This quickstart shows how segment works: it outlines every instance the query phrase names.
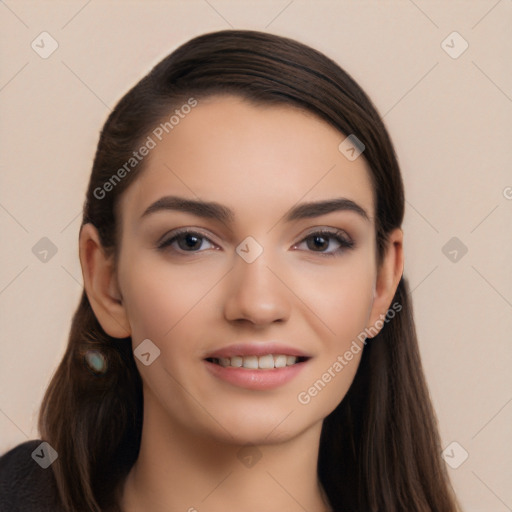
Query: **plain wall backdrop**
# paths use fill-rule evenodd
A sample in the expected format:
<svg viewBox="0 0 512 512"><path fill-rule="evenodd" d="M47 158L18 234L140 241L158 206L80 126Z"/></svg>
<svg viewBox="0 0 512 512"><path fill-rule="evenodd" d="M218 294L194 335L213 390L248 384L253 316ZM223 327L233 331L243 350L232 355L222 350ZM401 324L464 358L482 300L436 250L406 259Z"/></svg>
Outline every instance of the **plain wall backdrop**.
<svg viewBox="0 0 512 512"><path fill-rule="evenodd" d="M0 372L0 453L28 439L37 438L36 418L44 390L64 351L71 320L83 286L78 254L78 232L83 201L99 132L109 112L120 97L168 53L187 40L202 33L231 28L263 30L297 39L333 57L367 91L382 115L395 144L406 187L405 246L405 275L409 279L423 362L439 420L445 458L456 491L466 512L504 512L512 510L512 375L512 265L512 75L512 0L431 1L421 0L371 1L245 1L211 0L171 1L0 1L1 50L0 89L1 172L0 193L1 256L0 275L1 345Z"/></svg>

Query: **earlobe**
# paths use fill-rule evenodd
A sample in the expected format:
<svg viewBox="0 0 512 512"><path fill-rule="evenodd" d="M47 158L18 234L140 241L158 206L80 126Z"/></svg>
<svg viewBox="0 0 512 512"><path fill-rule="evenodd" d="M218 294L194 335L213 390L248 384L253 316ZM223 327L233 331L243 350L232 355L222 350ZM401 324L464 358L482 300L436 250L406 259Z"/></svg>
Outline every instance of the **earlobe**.
<svg viewBox="0 0 512 512"><path fill-rule="evenodd" d="M403 245L403 233L400 228L396 228L389 235L386 251L381 265L378 271L376 281L373 288L373 303L369 321L367 328L372 332L380 331L383 326L383 321L389 309L403 273L404 264Z"/></svg>
<svg viewBox="0 0 512 512"><path fill-rule="evenodd" d="M85 291L95 315L103 329L108 335L117 338L124 338L130 336L131 331L126 312L122 299L113 265L113 256L107 255L102 246L97 229L89 223L82 226L79 239L79 252Z"/></svg>

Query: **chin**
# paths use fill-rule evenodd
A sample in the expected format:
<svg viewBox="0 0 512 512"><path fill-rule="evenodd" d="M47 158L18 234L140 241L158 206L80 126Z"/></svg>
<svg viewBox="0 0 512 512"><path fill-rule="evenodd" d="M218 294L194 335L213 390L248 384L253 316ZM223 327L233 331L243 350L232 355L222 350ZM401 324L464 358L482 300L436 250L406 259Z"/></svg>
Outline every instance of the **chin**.
<svg viewBox="0 0 512 512"><path fill-rule="evenodd" d="M215 416L225 430L216 423L212 426L214 430L213 435L223 442L233 443L239 445L253 444L258 445L270 445L289 441L322 419L308 419L299 416L300 409L289 407L277 407L272 411L267 409L255 408L250 412L246 408L241 411L236 409L232 412Z"/></svg>

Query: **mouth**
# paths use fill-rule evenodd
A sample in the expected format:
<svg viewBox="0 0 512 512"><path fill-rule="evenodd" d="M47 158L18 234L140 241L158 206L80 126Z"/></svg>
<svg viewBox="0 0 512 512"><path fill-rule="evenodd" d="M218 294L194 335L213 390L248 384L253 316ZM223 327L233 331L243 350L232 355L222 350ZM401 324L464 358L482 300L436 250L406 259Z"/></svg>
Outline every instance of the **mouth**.
<svg viewBox="0 0 512 512"><path fill-rule="evenodd" d="M310 359L310 357L304 356L298 356L282 354L267 354L259 356L253 355L242 355L227 357L209 357L204 360L225 368L230 367L251 370L269 370L288 367L303 363Z"/></svg>
<svg viewBox="0 0 512 512"><path fill-rule="evenodd" d="M313 356L296 347L276 342L261 342L230 345L204 355L204 364L211 376L237 388L243 388L255 391L261 391L277 389L292 381L305 370Z"/></svg>

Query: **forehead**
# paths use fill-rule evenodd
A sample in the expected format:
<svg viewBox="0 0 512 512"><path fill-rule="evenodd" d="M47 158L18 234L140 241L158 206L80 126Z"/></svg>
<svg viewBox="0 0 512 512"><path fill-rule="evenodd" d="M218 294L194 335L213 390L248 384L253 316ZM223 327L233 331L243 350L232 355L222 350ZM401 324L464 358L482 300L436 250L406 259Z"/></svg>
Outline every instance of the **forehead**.
<svg viewBox="0 0 512 512"><path fill-rule="evenodd" d="M153 135L155 146L145 160L143 170L121 197L120 207L123 220L135 222L151 203L166 195L179 195L190 198L199 198L224 204L236 212L236 218L277 219L296 202L322 200L343 196L359 203L373 219L373 193L367 163L362 156L351 162L337 148L346 136L316 116L303 110L285 105L257 105L235 96L215 96L199 100L194 108L174 120L173 128L159 140Z"/></svg>

